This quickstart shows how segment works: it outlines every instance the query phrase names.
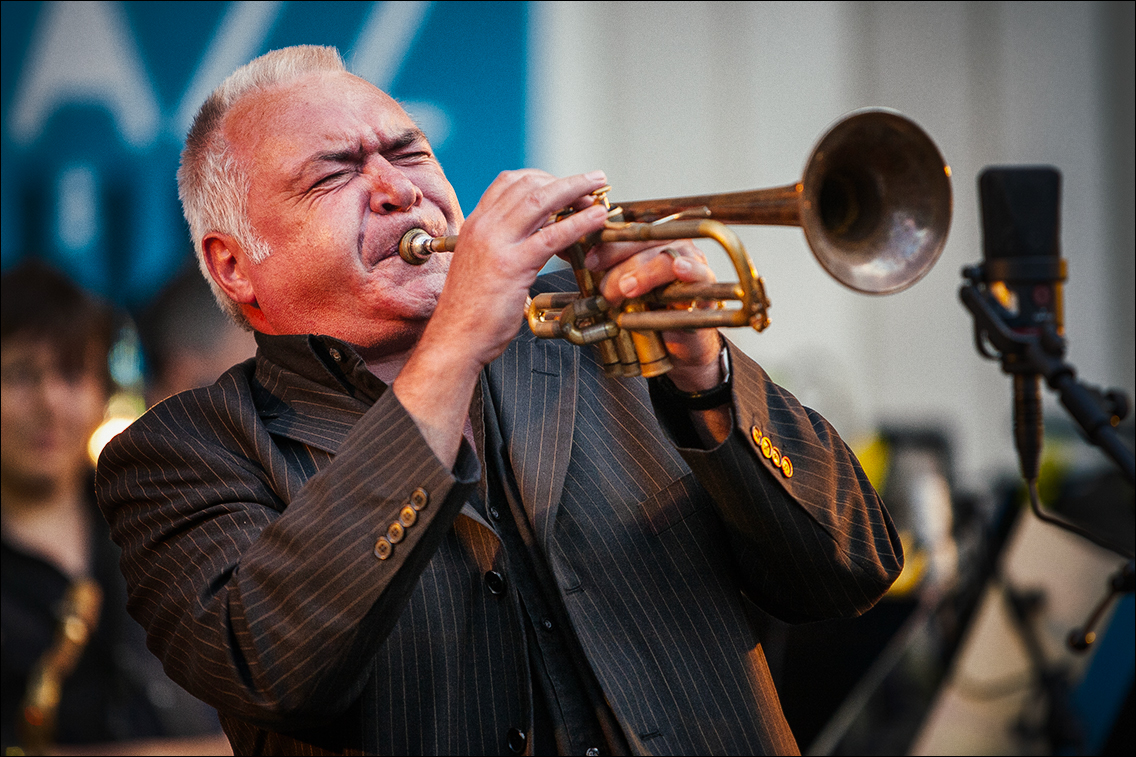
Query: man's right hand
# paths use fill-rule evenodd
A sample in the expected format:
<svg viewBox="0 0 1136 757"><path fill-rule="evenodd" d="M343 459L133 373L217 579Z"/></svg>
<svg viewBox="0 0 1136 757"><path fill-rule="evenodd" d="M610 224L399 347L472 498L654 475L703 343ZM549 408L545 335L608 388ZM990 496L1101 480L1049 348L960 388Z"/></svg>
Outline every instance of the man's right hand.
<svg viewBox="0 0 1136 757"><path fill-rule="evenodd" d="M479 204L464 223L441 297L421 346L434 346L434 340L443 339L448 343L447 354L453 358L462 353L478 370L500 355L522 325L524 303L539 272L552 257L588 233L602 227L607 214L602 206L592 206L555 223L545 225L552 214L567 206L591 202L589 193L603 186L606 179L601 171L559 179L536 169L502 173L485 192Z"/></svg>
<svg viewBox="0 0 1136 757"><path fill-rule="evenodd" d="M581 207L591 202L590 194L607 182L602 171L562 178L532 169L500 173L463 225L441 296L425 331L393 385L394 394L413 417L440 461L450 467L454 463L474 385L482 368L502 353L522 325L524 303L540 270L554 256L590 232L600 229L606 220L606 209L595 204L547 226L548 218L566 206Z"/></svg>

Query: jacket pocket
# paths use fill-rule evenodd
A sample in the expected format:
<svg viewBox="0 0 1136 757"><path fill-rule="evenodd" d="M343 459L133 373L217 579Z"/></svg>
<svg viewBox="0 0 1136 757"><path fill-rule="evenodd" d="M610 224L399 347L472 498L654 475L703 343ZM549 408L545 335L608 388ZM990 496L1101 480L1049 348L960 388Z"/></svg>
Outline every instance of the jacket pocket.
<svg viewBox="0 0 1136 757"><path fill-rule="evenodd" d="M710 497L692 474L688 474L676 480L639 504L644 529L651 534L657 536L711 504Z"/></svg>

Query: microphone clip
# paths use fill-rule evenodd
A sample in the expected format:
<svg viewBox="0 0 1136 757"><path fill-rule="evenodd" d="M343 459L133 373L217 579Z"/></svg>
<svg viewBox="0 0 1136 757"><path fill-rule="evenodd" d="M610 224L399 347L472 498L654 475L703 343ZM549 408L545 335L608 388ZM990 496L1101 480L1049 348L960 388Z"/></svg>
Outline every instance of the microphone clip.
<svg viewBox="0 0 1136 757"><path fill-rule="evenodd" d="M960 291L960 299L973 316L975 346L980 355L987 359L1001 361L1003 371L1009 374L1038 374L1046 377L1051 386L1057 374L1064 372L1075 374L1075 368L1063 362L1067 344L1051 321L1045 321L1030 329L1011 328L1009 322L1014 316L991 292L987 282L991 280L987 270L987 264L965 266L962 273L966 281ZM1007 263L1018 261L999 260L1000 267L1005 268ZM1054 259L1043 259L1047 263ZM998 351L991 352L990 347Z"/></svg>
<svg viewBox="0 0 1136 757"><path fill-rule="evenodd" d="M1105 390L1077 381L1075 368L1064 360L1065 342L1050 322L1040 323L1036 329L1011 329L1007 322L1012 314L991 294L982 264L964 267L962 274L966 280L959 291L960 300L973 317L976 349L985 358L1000 361L1004 372L1011 375L1036 375L1044 378L1049 387L1059 393L1061 403L1084 432L1088 441L1102 449L1117 465L1128 482L1136 485L1136 465L1132 452L1119 438L1115 429L1130 411L1130 402L1123 392L1116 389Z"/></svg>

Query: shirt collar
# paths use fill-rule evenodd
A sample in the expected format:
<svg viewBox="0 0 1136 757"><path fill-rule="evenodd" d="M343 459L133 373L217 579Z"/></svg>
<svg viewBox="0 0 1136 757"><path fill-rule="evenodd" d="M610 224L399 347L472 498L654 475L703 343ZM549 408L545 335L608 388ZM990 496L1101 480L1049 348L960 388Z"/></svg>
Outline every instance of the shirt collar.
<svg viewBox="0 0 1136 757"><path fill-rule="evenodd" d="M258 362L264 362L294 373L302 378L333 391L343 392L372 405L386 389L386 385L368 370L365 363L352 345L341 340L326 335L269 335L257 332L255 336L258 348L257 354Z"/></svg>

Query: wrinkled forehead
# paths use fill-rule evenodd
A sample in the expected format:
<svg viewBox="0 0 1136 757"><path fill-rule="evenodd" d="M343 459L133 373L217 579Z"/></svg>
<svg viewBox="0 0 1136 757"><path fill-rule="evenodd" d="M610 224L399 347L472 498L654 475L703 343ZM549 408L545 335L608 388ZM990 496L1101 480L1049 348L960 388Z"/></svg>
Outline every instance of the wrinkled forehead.
<svg viewBox="0 0 1136 757"><path fill-rule="evenodd" d="M394 99L367 81L346 72L319 72L304 75L291 82L250 94L235 104L226 117L224 127L226 138L241 158L262 158L269 154L276 161L302 160L308 153L348 144L358 144L360 140L382 142L396 137L415 127L414 122Z"/></svg>

